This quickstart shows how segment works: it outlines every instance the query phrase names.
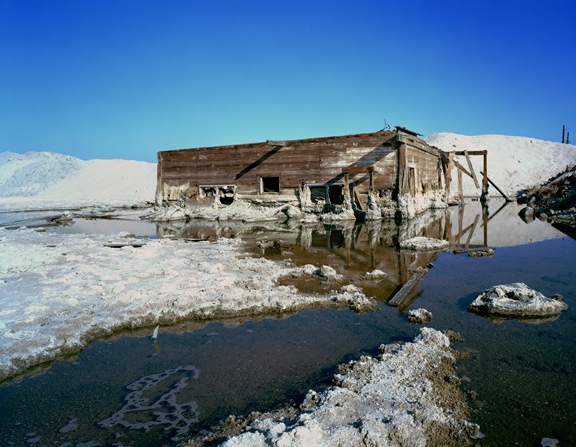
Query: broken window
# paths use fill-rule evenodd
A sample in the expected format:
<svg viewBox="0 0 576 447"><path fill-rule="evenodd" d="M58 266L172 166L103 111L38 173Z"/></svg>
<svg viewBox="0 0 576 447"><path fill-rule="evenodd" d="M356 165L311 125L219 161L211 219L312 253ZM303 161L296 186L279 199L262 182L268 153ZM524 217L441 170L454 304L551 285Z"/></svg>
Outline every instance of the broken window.
<svg viewBox="0 0 576 447"><path fill-rule="evenodd" d="M261 187L260 189L261 193L279 193L280 191L280 182L279 177L261 177Z"/></svg>
<svg viewBox="0 0 576 447"><path fill-rule="evenodd" d="M343 193L343 185L340 185L334 184L329 186L329 199L331 204L338 205L342 205L344 196Z"/></svg>
<svg viewBox="0 0 576 447"><path fill-rule="evenodd" d="M323 185L308 185L310 192L310 198L313 203L324 202L326 201L326 189L325 185L321 184Z"/></svg>

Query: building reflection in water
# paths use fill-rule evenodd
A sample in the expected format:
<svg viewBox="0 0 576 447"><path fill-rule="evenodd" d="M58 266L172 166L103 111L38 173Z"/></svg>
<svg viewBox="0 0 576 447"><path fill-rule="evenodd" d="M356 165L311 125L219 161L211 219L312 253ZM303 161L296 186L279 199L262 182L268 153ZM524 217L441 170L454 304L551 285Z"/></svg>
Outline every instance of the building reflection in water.
<svg viewBox="0 0 576 447"><path fill-rule="evenodd" d="M431 210L409 221L401 222L388 221L321 223L312 224L267 222L249 223L226 221L201 221L157 223L157 233L159 237L183 238L191 242L207 240L214 241L220 238L239 238L243 240L247 254L255 256L263 256L271 260L287 262L298 266L312 264L316 266L329 265L345 278L346 282L355 284L363 289L366 295L376 297L379 301L388 302L413 278L413 283L400 304L401 309L408 307L422 292L417 290L419 283L442 251L449 251L455 254L491 255L497 247L522 244L564 236L560 232L544 222L528 225L518 217L518 208L516 204L493 200L489 207L473 202L440 210ZM424 237L449 241L449 248L445 250L428 251L415 251L400 249L400 243L416 237ZM284 279L283 284L291 284L306 293L325 293L334 288L334 284L319 279L301 278ZM386 273L376 279L367 279L366 274L377 270Z"/></svg>

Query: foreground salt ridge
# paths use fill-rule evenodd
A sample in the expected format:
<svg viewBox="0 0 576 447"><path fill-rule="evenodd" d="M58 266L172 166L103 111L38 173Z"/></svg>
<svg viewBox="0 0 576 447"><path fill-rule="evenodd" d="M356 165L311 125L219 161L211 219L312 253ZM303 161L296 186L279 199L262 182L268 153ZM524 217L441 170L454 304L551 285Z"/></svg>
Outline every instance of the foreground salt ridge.
<svg viewBox="0 0 576 447"><path fill-rule="evenodd" d="M468 408L460 388L460 381L455 374L456 359L445 334L430 328L422 328L419 335L411 343L380 346L380 354L377 358L363 357L340 367L340 373L335 376L335 385L322 393L310 391L297 413L280 412L255 416L248 424L236 423L245 433L229 437L222 445L226 447L243 447L331 445L359 445L416 446L432 445L455 446L469 445L473 439L479 436L479 426L467 421ZM192 441L189 445L201 445L205 438ZM236 418L231 418L226 425L234 425Z"/></svg>
<svg viewBox="0 0 576 447"><path fill-rule="evenodd" d="M376 303L351 284L325 296L303 296L293 286L277 286L278 281L282 276L316 274L313 266L293 267L259 258L241 257L238 240L222 239L215 243L165 239L148 241L143 247L135 248L125 239L126 246L119 248L106 247L111 236L61 235L23 228L15 231L0 229L0 381L21 372L28 368L64 355L79 352L94 339L120 330L172 324L185 320L197 320L290 312L312 307L349 307L361 311L375 308Z"/></svg>

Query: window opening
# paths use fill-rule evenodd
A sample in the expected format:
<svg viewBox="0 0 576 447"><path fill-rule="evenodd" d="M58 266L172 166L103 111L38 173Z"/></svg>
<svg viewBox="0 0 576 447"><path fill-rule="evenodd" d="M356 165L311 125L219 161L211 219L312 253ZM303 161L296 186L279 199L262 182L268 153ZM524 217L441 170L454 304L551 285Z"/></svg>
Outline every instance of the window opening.
<svg viewBox="0 0 576 447"><path fill-rule="evenodd" d="M343 203L343 185L330 185L329 190L329 199L331 204L338 205L342 205Z"/></svg>
<svg viewBox="0 0 576 447"><path fill-rule="evenodd" d="M280 182L279 177L261 177L261 192L264 193L279 193L280 191Z"/></svg>

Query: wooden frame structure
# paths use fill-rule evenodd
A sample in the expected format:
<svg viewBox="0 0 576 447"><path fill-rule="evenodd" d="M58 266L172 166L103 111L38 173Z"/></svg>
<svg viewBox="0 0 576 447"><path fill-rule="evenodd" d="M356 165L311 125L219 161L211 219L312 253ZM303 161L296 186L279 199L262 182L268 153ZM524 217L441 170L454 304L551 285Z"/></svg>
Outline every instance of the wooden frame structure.
<svg viewBox="0 0 576 447"><path fill-rule="evenodd" d="M463 173L470 177L474 182L476 188L481 189L481 198L485 200L488 193L488 184L492 185L505 199L507 202L511 201L503 191L488 177L487 154L487 150L480 150L476 151L456 151L448 153L453 156L464 156L467 162L468 169L462 166L458 161L451 158L451 161L457 169L458 181L458 197L460 202L463 202L462 179L462 173ZM482 185L480 185L471 161L470 156L483 156L483 170L479 172L482 176Z"/></svg>

